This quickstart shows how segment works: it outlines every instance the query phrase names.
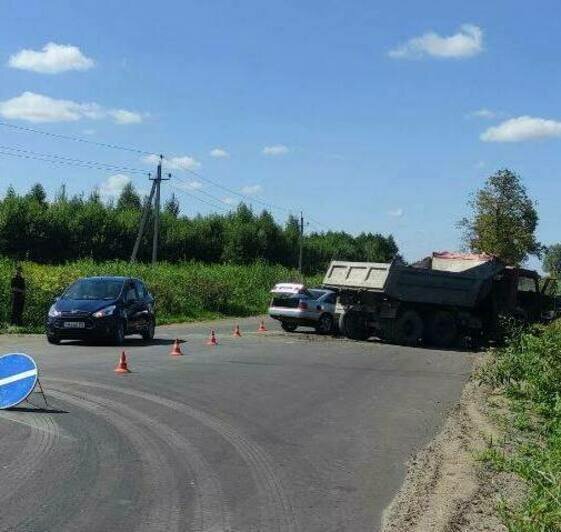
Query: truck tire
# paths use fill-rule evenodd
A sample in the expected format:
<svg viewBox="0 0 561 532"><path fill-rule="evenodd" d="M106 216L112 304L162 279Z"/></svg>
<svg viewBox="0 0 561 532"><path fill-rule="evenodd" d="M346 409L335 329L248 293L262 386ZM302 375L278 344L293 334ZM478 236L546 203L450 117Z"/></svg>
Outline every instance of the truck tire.
<svg viewBox="0 0 561 532"><path fill-rule="evenodd" d="M430 344L439 347L450 347L456 344L458 337L458 326L455 317L451 312L445 311L437 311L429 317L427 339Z"/></svg>
<svg viewBox="0 0 561 532"><path fill-rule="evenodd" d="M351 311L340 316L339 327L341 332L350 339L362 341L367 340L371 335L370 331L369 331L366 317L359 312Z"/></svg>
<svg viewBox="0 0 561 532"><path fill-rule="evenodd" d="M418 312L412 309L406 311L394 321L391 333L391 341L396 344L413 346L418 344L420 339L423 337L424 326L423 321Z"/></svg>

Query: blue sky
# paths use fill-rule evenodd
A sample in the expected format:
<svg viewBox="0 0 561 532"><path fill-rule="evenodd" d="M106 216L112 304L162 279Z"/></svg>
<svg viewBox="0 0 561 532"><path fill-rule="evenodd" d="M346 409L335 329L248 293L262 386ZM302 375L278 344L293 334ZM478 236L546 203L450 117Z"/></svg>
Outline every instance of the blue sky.
<svg viewBox="0 0 561 532"><path fill-rule="evenodd" d="M256 209L262 200L295 211L302 208L314 221L307 230L325 228L393 233L407 259L413 259L437 250L459 248L459 233L454 224L466 211L466 201L490 173L505 166L519 172L540 210L539 238L546 243L558 242L561 153L560 68L561 10L557 2L494 1L447 2L298 1L118 2L0 1L0 120L11 124L165 153L176 178L164 186L166 196L175 189L187 215L214 210L203 199L228 207L238 196L185 172L186 167L247 197ZM134 173L58 165L5 155L18 149L153 171L142 155L37 135L0 126L0 168L0 191L12 184L21 191L40 180L51 194L64 182L71 193L100 188L108 198L130 177L140 190L148 189L147 178ZM274 215L283 220L287 212L278 209Z"/></svg>

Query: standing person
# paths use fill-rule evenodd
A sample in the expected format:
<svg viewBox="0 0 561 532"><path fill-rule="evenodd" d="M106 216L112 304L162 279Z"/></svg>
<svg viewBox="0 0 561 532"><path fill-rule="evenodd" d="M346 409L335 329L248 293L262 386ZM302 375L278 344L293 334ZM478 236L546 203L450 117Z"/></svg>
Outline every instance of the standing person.
<svg viewBox="0 0 561 532"><path fill-rule="evenodd" d="M24 323L22 319L25 301L25 281L22 274L22 268L18 265L16 268L16 272L11 281L12 308L11 311L11 324L20 326Z"/></svg>

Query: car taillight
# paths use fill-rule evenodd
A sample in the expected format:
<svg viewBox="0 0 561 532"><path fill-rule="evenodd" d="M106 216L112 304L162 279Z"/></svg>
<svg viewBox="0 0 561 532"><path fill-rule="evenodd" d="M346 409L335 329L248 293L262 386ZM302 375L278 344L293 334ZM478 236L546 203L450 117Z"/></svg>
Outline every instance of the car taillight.
<svg viewBox="0 0 561 532"><path fill-rule="evenodd" d="M304 310L306 310L308 307L307 303L304 301L300 301L298 305L298 308Z"/></svg>

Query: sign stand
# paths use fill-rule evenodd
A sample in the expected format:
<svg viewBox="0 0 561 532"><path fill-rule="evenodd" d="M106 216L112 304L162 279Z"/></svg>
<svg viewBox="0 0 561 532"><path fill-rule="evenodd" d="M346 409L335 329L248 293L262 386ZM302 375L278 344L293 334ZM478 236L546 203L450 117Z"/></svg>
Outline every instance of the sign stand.
<svg viewBox="0 0 561 532"><path fill-rule="evenodd" d="M41 383L39 379L37 379L37 383L39 387L41 395L42 395L46 408L49 408L49 405Z"/></svg>

